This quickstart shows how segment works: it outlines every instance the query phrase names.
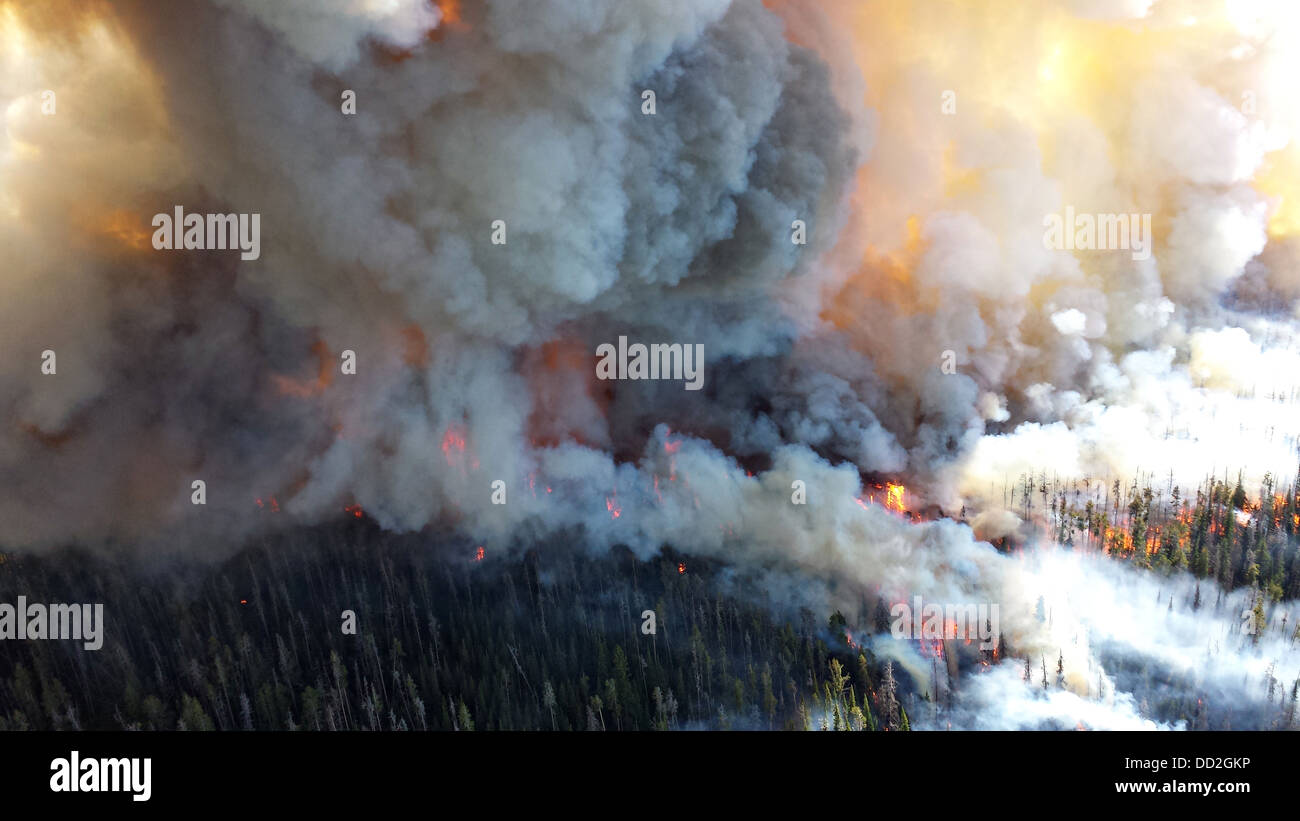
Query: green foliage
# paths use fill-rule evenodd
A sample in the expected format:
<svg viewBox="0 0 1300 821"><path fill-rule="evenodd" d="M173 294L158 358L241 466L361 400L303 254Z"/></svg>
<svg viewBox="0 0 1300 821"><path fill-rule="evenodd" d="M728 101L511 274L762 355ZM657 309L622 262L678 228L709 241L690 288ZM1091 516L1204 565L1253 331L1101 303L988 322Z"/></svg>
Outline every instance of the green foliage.
<svg viewBox="0 0 1300 821"><path fill-rule="evenodd" d="M1149 475L1122 488L1119 479L1110 484L1088 480L1064 482L1022 476L1021 487L1037 486L1052 501L1043 508L1050 512L1050 534L1059 543L1077 548L1102 550L1114 557L1164 574L1187 570L1200 579L1214 579L1227 590L1258 587L1275 600L1300 598L1300 472L1295 483L1282 490L1273 476L1266 474L1252 500L1239 475L1234 483L1211 477L1195 490L1195 498L1185 497L1182 488L1173 484L1172 477L1162 484Z"/></svg>
<svg viewBox="0 0 1300 821"><path fill-rule="evenodd" d="M598 559L558 544L512 559L490 557L480 562L429 547L417 538L391 536L359 523L343 534L337 528L297 533L247 550L223 565L195 565L166 569L168 584L158 584L152 570L72 550L5 563L0 569L6 587L25 590L30 600L105 602L104 649L90 654L69 642L9 642L0 658L0 729L286 730L657 730L726 726L737 729L804 728L824 720L840 729L875 729L880 671L871 655L847 647L843 615L777 617L775 605L720 595L709 582L707 562L693 558L690 573L678 573L676 554L644 563L622 549ZM642 634L639 613L654 604L657 633ZM340 613L356 611L357 635L342 635Z"/></svg>

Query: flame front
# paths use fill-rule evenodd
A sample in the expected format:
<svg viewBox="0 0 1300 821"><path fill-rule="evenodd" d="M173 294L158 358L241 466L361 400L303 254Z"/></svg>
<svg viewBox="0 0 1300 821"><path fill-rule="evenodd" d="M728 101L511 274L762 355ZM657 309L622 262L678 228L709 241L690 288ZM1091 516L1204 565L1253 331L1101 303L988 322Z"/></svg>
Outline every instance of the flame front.
<svg viewBox="0 0 1300 821"><path fill-rule="evenodd" d="M904 512L904 495L905 489L903 485L891 483L887 485L886 492L886 507L897 512Z"/></svg>

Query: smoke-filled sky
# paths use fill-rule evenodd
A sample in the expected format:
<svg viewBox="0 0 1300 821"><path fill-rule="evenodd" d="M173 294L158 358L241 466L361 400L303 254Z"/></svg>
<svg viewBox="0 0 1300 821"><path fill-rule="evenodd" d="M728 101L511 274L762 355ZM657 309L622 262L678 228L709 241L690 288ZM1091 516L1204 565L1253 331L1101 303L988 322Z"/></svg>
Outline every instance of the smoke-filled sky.
<svg viewBox="0 0 1300 821"><path fill-rule="evenodd" d="M457 534L508 552L560 534L599 549L624 543L645 557L667 544L757 573L780 595L858 609L866 593L1001 603L1003 628L1018 647L1065 659L1071 691L1021 709L1017 671L999 670L962 691L974 727L997 715L1091 716L1089 726L1141 726L1143 709L1105 659L1137 655L1181 672L1223 655L1213 688L1255 688L1269 645L1235 655L1222 612L1135 636L1125 625L1156 615L1093 599L1128 589L1164 614L1154 582L1077 557L1009 558L952 520L912 525L864 498L863 474L906 482L909 506L971 511L981 538L999 538L1022 525L1003 505L1004 488L1026 474L1107 482L1148 472L1190 487L1208 474L1293 475L1300 282L1299 11L1286 1L1078 0L991 3L780 0L443 0L145 3L0 0L0 488L6 545L37 550L75 542L109 550L221 555L259 531L340 517L354 504L386 529ZM596 379L595 349L618 338L704 346L704 386ZM260 252L154 250L151 218L179 206L187 212L260 214ZM1044 219L1068 213L1150 215L1150 253L1049 247ZM1056 604L1050 624L1034 615L1039 596ZM192 505L192 481L206 482L206 505ZM790 501L794 481L807 484L807 505ZM507 504L492 504L493 481L505 481ZM791 242L793 221L807 225L807 244ZM42 372L43 351L56 352L57 373ZM344 351L356 353L356 374L340 371Z"/></svg>

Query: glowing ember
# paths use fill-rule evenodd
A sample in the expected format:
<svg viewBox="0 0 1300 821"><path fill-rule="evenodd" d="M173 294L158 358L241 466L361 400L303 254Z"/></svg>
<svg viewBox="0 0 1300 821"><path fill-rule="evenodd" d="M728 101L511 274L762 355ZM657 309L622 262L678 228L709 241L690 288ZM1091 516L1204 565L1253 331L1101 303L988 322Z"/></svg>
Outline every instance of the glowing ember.
<svg viewBox="0 0 1300 821"><path fill-rule="evenodd" d="M686 566L684 562L679 562L678 566L678 570L679 574L684 574L686 571Z"/></svg>
<svg viewBox="0 0 1300 821"><path fill-rule="evenodd" d="M665 453L669 455L669 481L676 481L676 455L680 448L683 440L669 441L672 434L671 429L668 429L665 435L664 446Z"/></svg>
<svg viewBox="0 0 1300 821"><path fill-rule="evenodd" d="M483 561L485 554L485 548L482 546L478 546L476 549L475 561Z"/></svg>
<svg viewBox="0 0 1300 821"><path fill-rule="evenodd" d="M466 476L469 469L477 470L480 464L474 453L473 448L468 446L467 439L467 429L463 424L451 423L446 429L442 438L440 447L449 466L458 466Z"/></svg>
<svg viewBox="0 0 1300 821"><path fill-rule="evenodd" d="M466 447L464 427L454 424L448 426L442 439L441 449L445 456L449 465L453 462L453 454L464 454Z"/></svg>

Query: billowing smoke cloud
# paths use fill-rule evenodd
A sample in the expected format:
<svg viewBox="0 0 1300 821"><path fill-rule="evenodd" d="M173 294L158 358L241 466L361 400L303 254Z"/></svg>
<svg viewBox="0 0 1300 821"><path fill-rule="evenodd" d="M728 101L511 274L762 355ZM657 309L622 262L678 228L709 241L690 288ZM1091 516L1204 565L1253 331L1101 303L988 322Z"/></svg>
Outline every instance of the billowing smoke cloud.
<svg viewBox="0 0 1300 821"><path fill-rule="evenodd" d="M884 12L843 2L819 6L839 25L806 26L850 41L821 51L851 54L866 77L877 140L861 172L856 213L841 236L822 311L868 357L891 395L874 410L906 449L920 489L944 507L1000 505L1004 479L1032 473L1082 479L1172 470L1185 487L1216 468L1245 469L1248 484L1294 470L1294 442L1287 438L1295 371L1277 368L1297 355L1291 320L1297 112L1283 90L1294 63L1295 17L1250 3L1060 3L1006 9L945 2L915 2ZM1138 249L1074 250L1047 246L1044 218L1074 214L1150 216L1149 258ZM946 350L955 356L962 379L929 380ZM1228 367L1218 341L1231 341L1236 358ZM789 4L789 15L815 15L813 7ZM1253 401L1281 396L1283 405Z"/></svg>
<svg viewBox="0 0 1300 821"><path fill-rule="evenodd" d="M1158 588L1125 568L1008 558L950 519L912 525L872 501L862 474L906 477L914 506L969 507L978 533L995 539L1023 525L1002 506L1004 485L1027 473L1103 479L1157 469L1194 483L1209 469L1290 472L1295 278L1295 119L1284 80L1292 23L1174 2L1021 4L986 12L951 3L862 4L733 0L263 3L218 0L181 6L0 3L0 94L7 130L0 139L1 359L0 510L9 544L33 550L64 543L217 554L266 529L343 516L355 504L386 529L457 531L506 551L555 534L650 555L666 544L724 560L775 589L855 614L874 599L998 602L1004 634L1024 657L1063 660L1066 688L1039 697L1008 660L964 684L938 682L908 646L889 650L928 687L953 690L957 720L973 726L1029 725L1148 726L1122 658L1160 659L1178 677L1198 652L1220 657L1190 688L1263 700L1260 663L1237 679L1224 672L1285 645L1241 641L1178 590L1170 624L1117 608L1135 585L1155 603ZM619 339L705 346L705 386L595 379L593 352ZM260 213L261 253L154 251L149 219L179 204L189 213ZM1152 215L1149 254L1060 250L1044 244L1045 215L1075 212ZM1067 596L1083 576L1116 600ZM1131 615L1151 632L1129 635L1115 626ZM192 481L206 482L207 505L191 505ZM41 372L43 351L57 354L57 374ZM493 504L493 481L505 482L507 504ZM344 352L356 354L356 374L340 372ZM807 244L790 241L797 220L807 226Z"/></svg>
<svg viewBox="0 0 1300 821"><path fill-rule="evenodd" d="M67 52L68 72L101 61L95 44L107 41L133 80L101 103L102 84L75 82L41 60L12 104L7 186L21 206L6 229L19 233L19 277L40 282L49 305L10 299L15 357L7 378L18 424L8 439L16 495L4 501L21 543L115 536L128 540L191 523L190 478L207 481L209 528L250 519L254 497L272 497L289 517L314 519L355 501L387 528L418 528L442 516L480 515L503 533L536 513L517 494L543 457L535 442L610 444L628 432L608 430L591 370L590 350L618 335L705 345L711 374L728 360L788 351L794 330L769 292L828 245L854 161L818 58L784 40L779 19L756 4L694 3L556 7L540 17L532 4L468 6L443 27L398 6L388 16L246 12L240 3L170 12L125 6L54 41L10 7L8 29L42 54ZM193 212L258 212L266 229L257 268L222 255L156 253L135 233L176 202ZM97 164L77 147L116 127L120 153ZM75 187L93 231L70 225L57 192ZM492 478L506 479L517 502L490 511L487 488ZM42 119L35 109L46 84L61 91L59 115ZM48 254L73 227L96 245ZM47 348L61 357L54 379L29 366ZM795 218L811 225L806 250L787 239ZM335 377L344 350L358 355L356 378ZM344 89L356 92L360 112L352 119L339 112ZM643 87L660 95L657 114L641 113ZM139 179L135 171L162 156L173 162ZM147 476L148 488L120 488L122 476ZM490 242L495 220L504 221L507 244ZM76 154L79 181L60 167ZM587 499L602 509L608 485Z"/></svg>

